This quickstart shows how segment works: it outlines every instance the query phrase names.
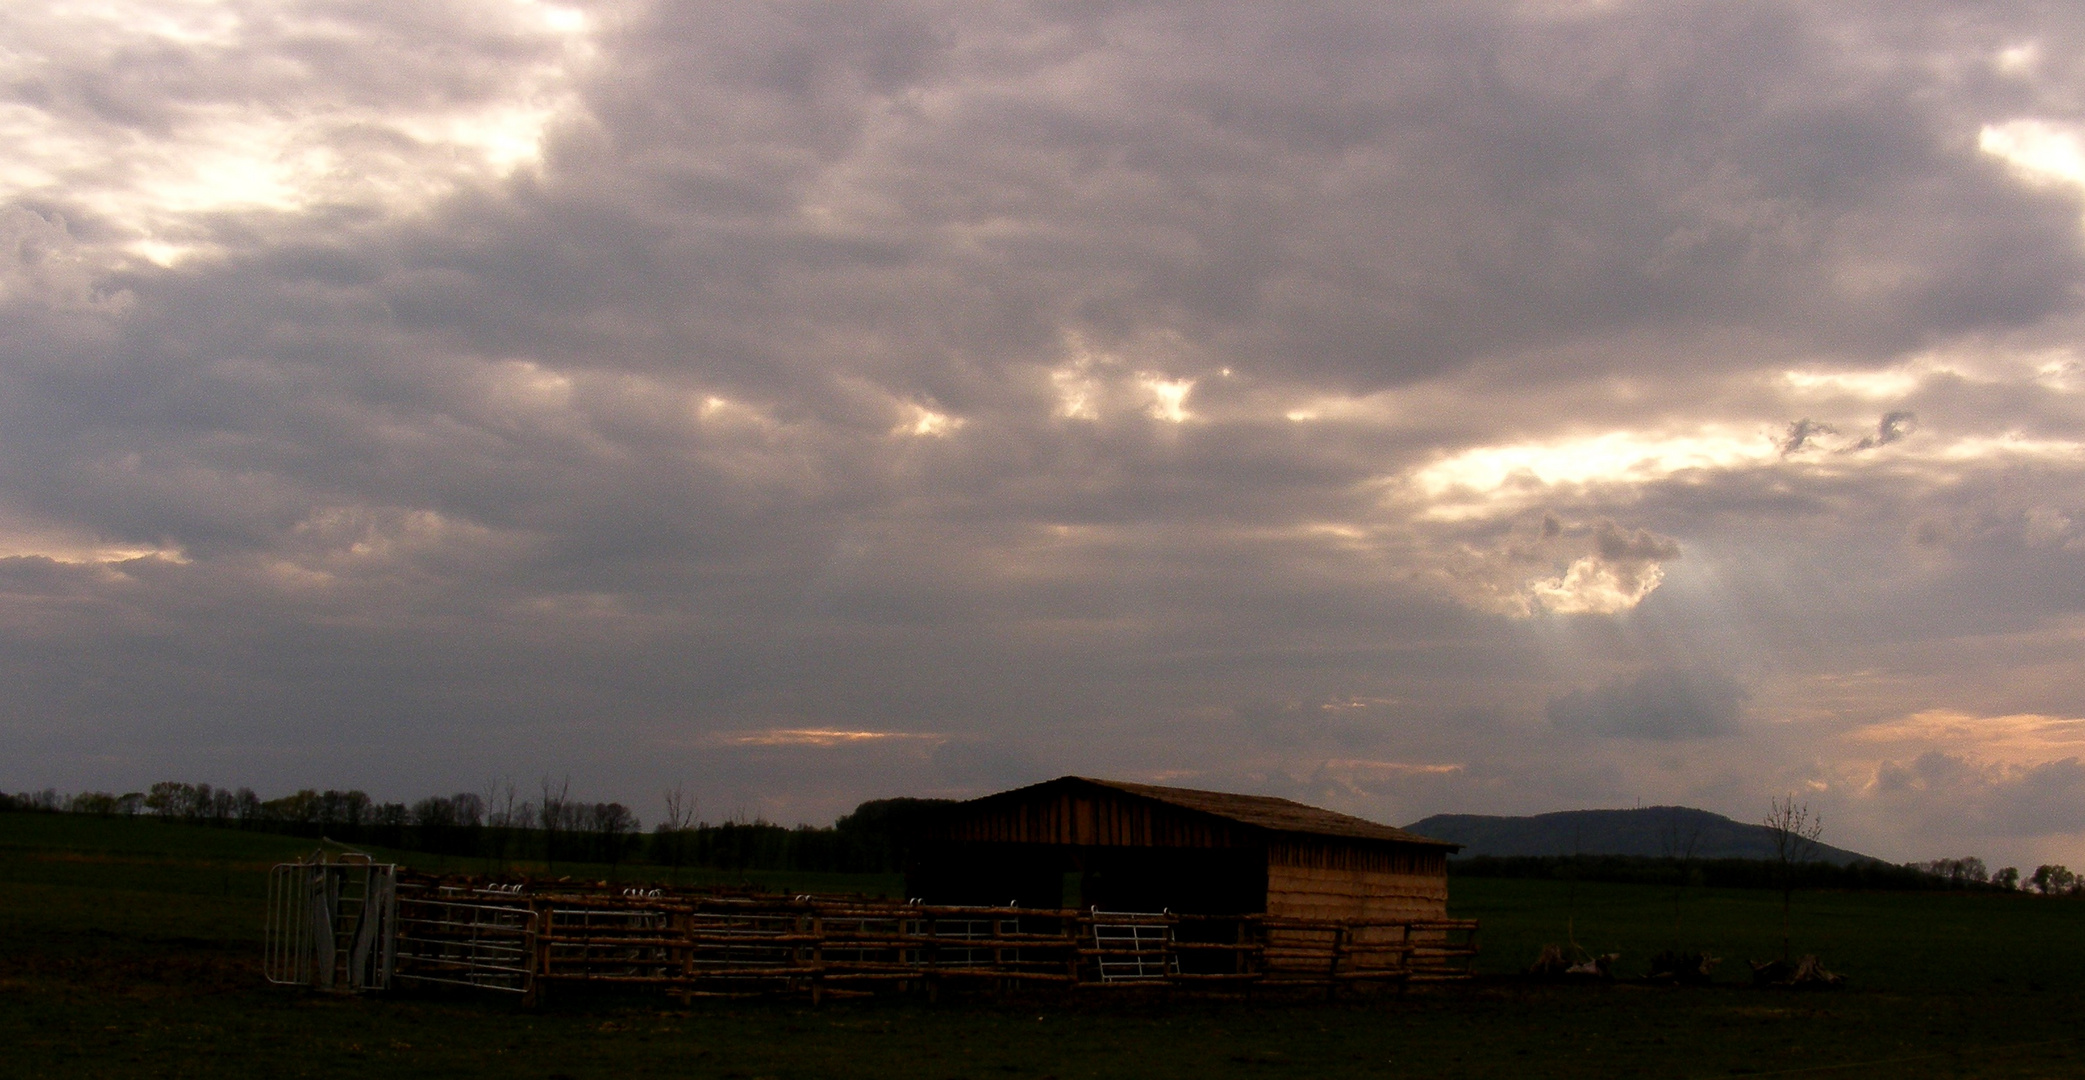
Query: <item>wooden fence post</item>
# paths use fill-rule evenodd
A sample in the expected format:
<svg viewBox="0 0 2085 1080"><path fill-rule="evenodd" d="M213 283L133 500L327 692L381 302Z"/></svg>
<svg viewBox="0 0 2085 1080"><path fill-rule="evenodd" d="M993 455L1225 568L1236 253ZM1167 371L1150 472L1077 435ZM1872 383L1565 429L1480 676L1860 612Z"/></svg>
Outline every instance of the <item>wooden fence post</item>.
<svg viewBox="0 0 2085 1080"><path fill-rule="evenodd" d="M1066 992L1068 1000L1074 998L1080 975L1080 929L1084 917L1082 913L1075 911L1062 920L1067 939L1066 972L1067 977Z"/></svg>
<svg viewBox="0 0 2085 1080"><path fill-rule="evenodd" d="M1330 954L1330 960L1327 975L1327 1001L1336 999L1340 961L1348 939L1349 927L1344 921L1335 924Z"/></svg>
<svg viewBox="0 0 2085 1080"><path fill-rule="evenodd" d="M525 1004L530 1007L539 1006L547 995L551 962L551 943L550 938L554 931L553 920L553 910L549 903L531 903L531 907L536 909L537 932L531 959L534 970L530 978L529 989L525 995Z"/></svg>
<svg viewBox="0 0 2085 1080"><path fill-rule="evenodd" d="M810 917L810 932L813 939L810 945L811 961L814 970L811 979L811 1000L814 1007L822 1003L825 961L823 952L825 941L823 919L815 910Z"/></svg>

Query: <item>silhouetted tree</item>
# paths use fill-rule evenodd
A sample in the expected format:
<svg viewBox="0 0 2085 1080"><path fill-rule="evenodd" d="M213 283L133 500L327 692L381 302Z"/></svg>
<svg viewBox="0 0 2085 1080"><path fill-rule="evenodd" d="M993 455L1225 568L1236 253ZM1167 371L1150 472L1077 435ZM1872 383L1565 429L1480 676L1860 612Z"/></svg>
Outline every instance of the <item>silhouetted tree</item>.
<svg viewBox="0 0 2085 1080"><path fill-rule="evenodd" d="M540 781L542 799L536 808L542 834L547 872L554 875L561 834L567 830L569 806L569 776L554 782L546 775Z"/></svg>
<svg viewBox="0 0 2085 1080"><path fill-rule="evenodd" d="M1822 829L1821 817L1813 815L1806 804L1799 804L1791 792L1786 800L1776 799L1771 802L1771 810L1763 823L1770 832L1775 851L1775 861L1779 870L1784 902L1782 923L1783 961L1788 961L1790 952L1790 917L1796 870L1814 856Z"/></svg>
<svg viewBox="0 0 2085 1080"><path fill-rule="evenodd" d="M1701 829L1700 818L1690 815L1685 807L1670 807L1660 837L1663 858L1674 861L1675 876L1673 896L1674 925L1673 946L1675 950L1682 946L1682 904L1685 890L1691 879L1693 859L1698 845Z"/></svg>
<svg viewBox="0 0 2085 1080"><path fill-rule="evenodd" d="M630 835L639 828L640 822L626 807L618 802L594 804L588 811L588 829L593 839L597 859L608 864L610 879L615 878L615 870L627 853Z"/></svg>
<svg viewBox="0 0 2085 1080"><path fill-rule="evenodd" d="M2061 864L2038 866L2029 880L2037 892L2043 895L2065 895L2078 889L2078 876Z"/></svg>
<svg viewBox="0 0 2085 1080"><path fill-rule="evenodd" d="M670 867L673 882L679 883L681 868L687 857L687 832L695 823L696 801L685 794L683 787L677 786L664 794L666 817L655 827L650 855L653 862L664 862Z"/></svg>

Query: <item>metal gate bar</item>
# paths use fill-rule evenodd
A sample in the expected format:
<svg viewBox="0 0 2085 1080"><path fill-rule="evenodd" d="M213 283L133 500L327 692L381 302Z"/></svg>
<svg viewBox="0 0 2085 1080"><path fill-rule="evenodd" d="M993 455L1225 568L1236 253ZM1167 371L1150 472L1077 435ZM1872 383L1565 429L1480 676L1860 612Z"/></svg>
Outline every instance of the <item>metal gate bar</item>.
<svg viewBox="0 0 2085 1080"><path fill-rule="evenodd" d="M360 853L329 854L320 851L306 861L275 865L269 875L263 943L263 975L271 983L356 992L389 988L396 961L397 866L377 863Z"/></svg>
<svg viewBox="0 0 2085 1080"><path fill-rule="evenodd" d="M270 874L263 967L270 983L352 991L411 985L456 986L539 998L549 984L591 983L654 986L680 995L807 993L884 981L930 985L946 980L1055 983L1078 987L1195 986L1327 986L1466 978L1476 950L1476 923L1464 920L1322 920L1250 914L1221 915L925 905L858 898L756 895L676 890L621 890L581 883L489 883L467 878L430 878L350 854L279 865Z"/></svg>

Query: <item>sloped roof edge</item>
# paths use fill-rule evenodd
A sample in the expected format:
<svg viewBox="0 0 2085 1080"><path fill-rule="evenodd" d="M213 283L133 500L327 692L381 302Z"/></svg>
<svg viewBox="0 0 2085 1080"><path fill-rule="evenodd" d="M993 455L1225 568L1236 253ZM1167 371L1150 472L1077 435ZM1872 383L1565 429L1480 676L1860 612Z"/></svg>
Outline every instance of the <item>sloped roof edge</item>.
<svg viewBox="0 0 2085 1080"><path fill-rule="evenodd" d="M996 801L1047 788L1073 784L1089 785L1275 833L1369 840L1438 847L1452 852L1461 850L1462 844L1421 836L1403 829L1277 797L1226 793L1078 776L1068 776L982 797L972 802Z"/></svg>

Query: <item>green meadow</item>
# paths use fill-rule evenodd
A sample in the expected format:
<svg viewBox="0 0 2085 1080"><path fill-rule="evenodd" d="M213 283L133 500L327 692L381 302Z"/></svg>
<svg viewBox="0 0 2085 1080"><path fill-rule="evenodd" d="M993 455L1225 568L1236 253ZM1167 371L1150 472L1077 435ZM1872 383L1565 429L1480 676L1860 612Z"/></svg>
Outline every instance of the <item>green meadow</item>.
<svg viewBox="0 0 2085 1080"><path fill-rule="evenodd" d="M834 1002L722 1002L682 1008L656 998L562 996L533 1011L477 997L342 998L266 986L258 973L260 910L267 866L313 847L293 838L139 820L0 814L0 1042L8 1076L43 1077L856 1077L948 1080L958 1077L1707 1077L1752 1076L2085 1077L2085 902L1995 893L1798 892L1790 922L1793 951L1816 954L1849 981L1835 992L1752 988L1745 962L1781 954L1781 896L1766 891L1686 889L1653 886L1473 878L1453 880L1455 914L1484 921L1478 979L1468 983L1337 999L1207 999L1094 991L1008 998L957 995ZM1546 942L1621 954L1615 983L1537 984L1518 975ZM1676 946L1724 957L1715 986L1678 988L1633 983L1653 953ZM683 871L682 879L803 890L892 893L893 878ZM436 857L376 852L427 869L443 868ZM559 866L559 873L604 876L607 868Z"/></svg>

